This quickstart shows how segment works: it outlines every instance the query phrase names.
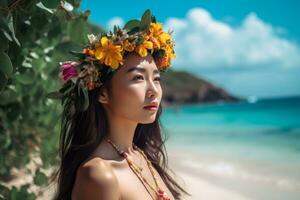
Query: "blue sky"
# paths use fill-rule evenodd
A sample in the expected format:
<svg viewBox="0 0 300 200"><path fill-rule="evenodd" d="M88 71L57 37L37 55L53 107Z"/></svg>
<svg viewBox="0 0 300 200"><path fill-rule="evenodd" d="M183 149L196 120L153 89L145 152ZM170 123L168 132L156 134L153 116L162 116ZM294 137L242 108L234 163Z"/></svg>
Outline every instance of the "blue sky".
<svg viewBox="0 0 300 200"><path fill-rule="evenodd" d="M176 51L177 57L172 64L174 69L192 72L224 88L233 94L241 96L274 97L294 95L300 95L299 83L300 71L300 27L297 23L297 19L300 19L300 13L298 9L300 5L300 1L294 0L275 0L271 1L247 0L198 0L173 1L143 0L103 1L82 0L81 10L91 9L90 21L108 29L114 24L122 25L128 20L134 18L140 18L143 12L149 8L159 21L165 25L165 30L174 30L174 37L176 44Z"/></svg>

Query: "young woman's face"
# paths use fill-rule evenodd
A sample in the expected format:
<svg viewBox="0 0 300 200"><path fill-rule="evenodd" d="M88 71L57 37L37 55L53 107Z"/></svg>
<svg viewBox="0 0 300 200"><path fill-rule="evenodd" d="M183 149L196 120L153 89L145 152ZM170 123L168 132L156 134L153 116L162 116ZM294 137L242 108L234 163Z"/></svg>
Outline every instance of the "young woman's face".
<svg viewBox="0 0 300 200"><path fill-rule="evenodd" d="M133 121L139 123L145 124L154 122L158 109L154 110L145 109L144 106L148 105L151 102L157 102L159 107L161 101L162 95L162 90L160 82L160 75L152 55L147 55L149 56L143 58L134 53L130 53L126 58L124 62L124 65L119 68L112 78L111 90L109 93L109 99L107 104L108 112L113 116L124 118L128 120Z"/></svg>

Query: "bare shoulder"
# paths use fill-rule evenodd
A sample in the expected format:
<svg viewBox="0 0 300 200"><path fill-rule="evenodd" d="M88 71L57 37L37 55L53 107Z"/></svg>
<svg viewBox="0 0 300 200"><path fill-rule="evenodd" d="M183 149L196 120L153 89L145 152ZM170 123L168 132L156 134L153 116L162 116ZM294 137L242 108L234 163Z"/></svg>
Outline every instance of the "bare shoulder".
<svg viewBox="0 0 300 200"><path fill-rule="evenodd" d="M116 200L120 199L120 192L118 183L117 178L114 173L110 165L100 158L93 158L83 164L78 168L72 197L73 200L80 200L84 199L95 200Z"/></svg>

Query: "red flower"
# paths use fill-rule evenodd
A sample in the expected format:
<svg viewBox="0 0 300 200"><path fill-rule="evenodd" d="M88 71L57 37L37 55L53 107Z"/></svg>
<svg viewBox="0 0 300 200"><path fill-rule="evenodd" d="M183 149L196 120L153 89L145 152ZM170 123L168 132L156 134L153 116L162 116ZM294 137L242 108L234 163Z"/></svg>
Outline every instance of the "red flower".
<svg viewBox="0 0 300 200"><path fill-rule="evenodd" d="M65 61L67 62L60 63L60 69L62 73L62 77L63 81L67 81L73 77L74 77L78 76L78 72L76 68L77 62L71 61Z"/></svg>

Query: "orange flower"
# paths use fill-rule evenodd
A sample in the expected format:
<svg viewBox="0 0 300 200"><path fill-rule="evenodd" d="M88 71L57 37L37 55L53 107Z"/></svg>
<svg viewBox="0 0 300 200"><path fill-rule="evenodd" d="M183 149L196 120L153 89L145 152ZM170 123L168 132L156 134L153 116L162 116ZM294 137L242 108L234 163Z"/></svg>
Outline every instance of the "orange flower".
<svg viewBox="0 0 300 200"><path fill-rule="evenodd" d="M111 41L106 37L102 37L100 41L100 44L96 47L95 52L95 58L99 60L100 60L100 62L105 64L105 65L109 66L114 69L116 69L121 65L123 64L122 49L122 47L118 45L114 45L112 41Z"/></svg>
<svg viewBox="0 0 300 200"><path fill-rule="evenodd" d="M153 43L150 41L148 41L144 40L144 42L136 47L135 51L142 57L146 57L148 52L147 51L148 49L152 49L153 47Z"/></svg>
<svg viewBox="0 0 300 200"><path fill-rule="evenodd" d="M94 51L88 48L84 48L83 51L83 53L87 55L94 56Z"/></svg>
<svg viewBox="0 0 300 200"><path fill-rule="evenodd" d="M161 45L160 46L160 42L158 38L151 36L150 37L150 41L152 42L155 49L159 49Z"/></svg>
<svg viewBox="0 0 300 200"><path fill-rule="evenodd" d="M150 23L150 25L149 29L150 35L149 34L150 39L153 43L154 44L154 48L158 49L162 47L163 46L167 45L169 40L171 40L171 36L170 34L163 31L162 27L162 23Z"/></svg>

